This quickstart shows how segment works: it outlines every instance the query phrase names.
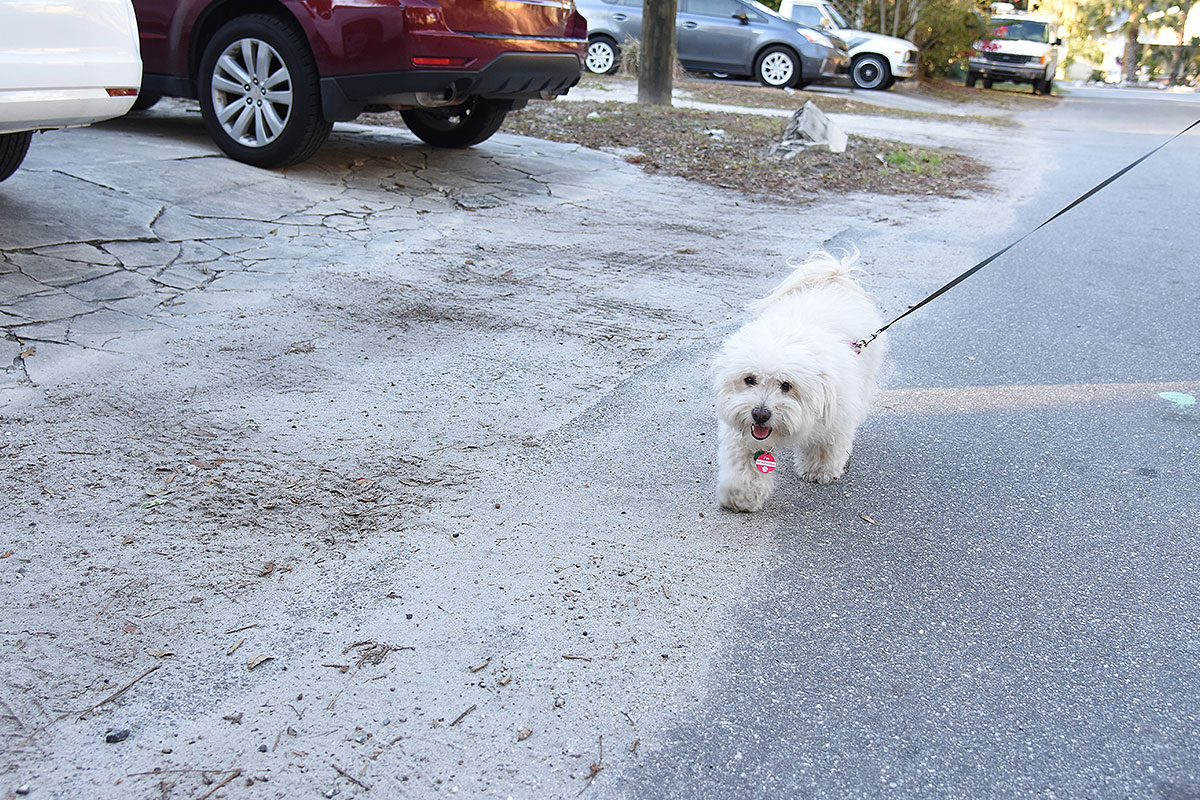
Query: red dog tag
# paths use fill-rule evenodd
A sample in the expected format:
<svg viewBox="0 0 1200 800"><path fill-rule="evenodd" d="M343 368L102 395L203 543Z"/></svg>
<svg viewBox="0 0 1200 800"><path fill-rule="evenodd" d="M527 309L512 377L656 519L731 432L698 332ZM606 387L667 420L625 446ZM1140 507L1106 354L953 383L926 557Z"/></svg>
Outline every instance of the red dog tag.
<svg viewBox="0 0 1200 800"><path fill-rule="evenodd" d="M775 470L776 466L776 461L771 453L763 451L758 451L755 455L755 468L763 474L768 474Z"/></svg>

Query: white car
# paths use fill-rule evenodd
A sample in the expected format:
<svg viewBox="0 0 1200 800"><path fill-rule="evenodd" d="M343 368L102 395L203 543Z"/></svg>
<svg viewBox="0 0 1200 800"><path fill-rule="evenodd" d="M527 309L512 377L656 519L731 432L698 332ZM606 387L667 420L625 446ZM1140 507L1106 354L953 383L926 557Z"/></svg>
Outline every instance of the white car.
<svg viewBox="0 0 1200 800"><path fill-rule="evenodd" d="M916 45L908 40L850 28L834 6L825 0L782 0L779 13L787 19L821 30L831 32L846 43L850 59L850 77L855 86L861 89L888 89L898 80L910 78L917 73L919 50Z"/></svg>
<svg viewBox="0 0 1200 800"><path fill-rule="evenodd" d="M126 114L136 99L142 70L136 21L130 0L3 0L0 4L0 182L8 177L21 165L35 131L87 125Z"/></svg>

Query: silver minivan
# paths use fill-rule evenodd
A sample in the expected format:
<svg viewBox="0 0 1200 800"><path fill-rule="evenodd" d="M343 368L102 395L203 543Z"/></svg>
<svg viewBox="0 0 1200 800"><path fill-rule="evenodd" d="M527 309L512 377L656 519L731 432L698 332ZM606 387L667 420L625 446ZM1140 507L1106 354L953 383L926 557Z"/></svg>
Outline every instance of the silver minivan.
<svg viewBox="0 0 1200 800"><path fill-rule="evenodd" d="M678 59L689 71L736 75L752 75L766 86L798 88L813 82L830 80L847 69L848 60L844 43L834 36L784 19L767 7L753 0L678 0L676 35ZM586 65L590 71L603 74L617 71L622 45L640 39L642 20L642 0L577 0L576 6L588 21L589 43Z"/></svg>

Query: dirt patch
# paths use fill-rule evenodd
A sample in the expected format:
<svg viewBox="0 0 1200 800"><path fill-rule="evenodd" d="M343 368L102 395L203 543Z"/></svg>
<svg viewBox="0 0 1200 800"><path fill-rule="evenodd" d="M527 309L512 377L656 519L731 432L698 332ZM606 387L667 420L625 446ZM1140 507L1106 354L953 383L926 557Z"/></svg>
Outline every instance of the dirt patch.
<svg viewBox="0 0 1200 800"><path fill-rule="evenodd" d="M778 201L807 202L826 194L868 193L933 195L960 197L986 189L987 167L976 159L953 152L852 135L845 153L836 154L816 147L784 160L771 152L782 137L787 118L690 109L657 107L616 102L535 102L506 120L504 132L618 152L650 173L666 174ZM363 115L360 121L382 125L404 125L397 112Z"/></svg>
<svg viewBox="0 0 1200 800"><path fill-rule="evenodd" d="M534 103L509 119L506 131L558 141L575 142L593 148L627 148L627 159L652 173L664 173L776 200L807 201L826 193L932 194L955 197L984 188L987 167L965 155L861 137L851 137L847 151L838 155L816 147L785 160L770 152L783 135L786 118L611 103Z"/></svg>

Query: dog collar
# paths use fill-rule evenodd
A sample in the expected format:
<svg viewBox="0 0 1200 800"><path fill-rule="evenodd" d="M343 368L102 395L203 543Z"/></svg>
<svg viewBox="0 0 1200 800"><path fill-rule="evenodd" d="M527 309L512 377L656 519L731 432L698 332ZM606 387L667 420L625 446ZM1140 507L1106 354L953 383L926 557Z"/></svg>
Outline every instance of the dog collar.
<svg viewBox="0 0 1200 800"><path fill-rule="evenodd" d="M754 458L754 462L756 470L763 474L768 474L772 472L776 469L776 460L770 452L760 450L755 453Z"/></svg>

